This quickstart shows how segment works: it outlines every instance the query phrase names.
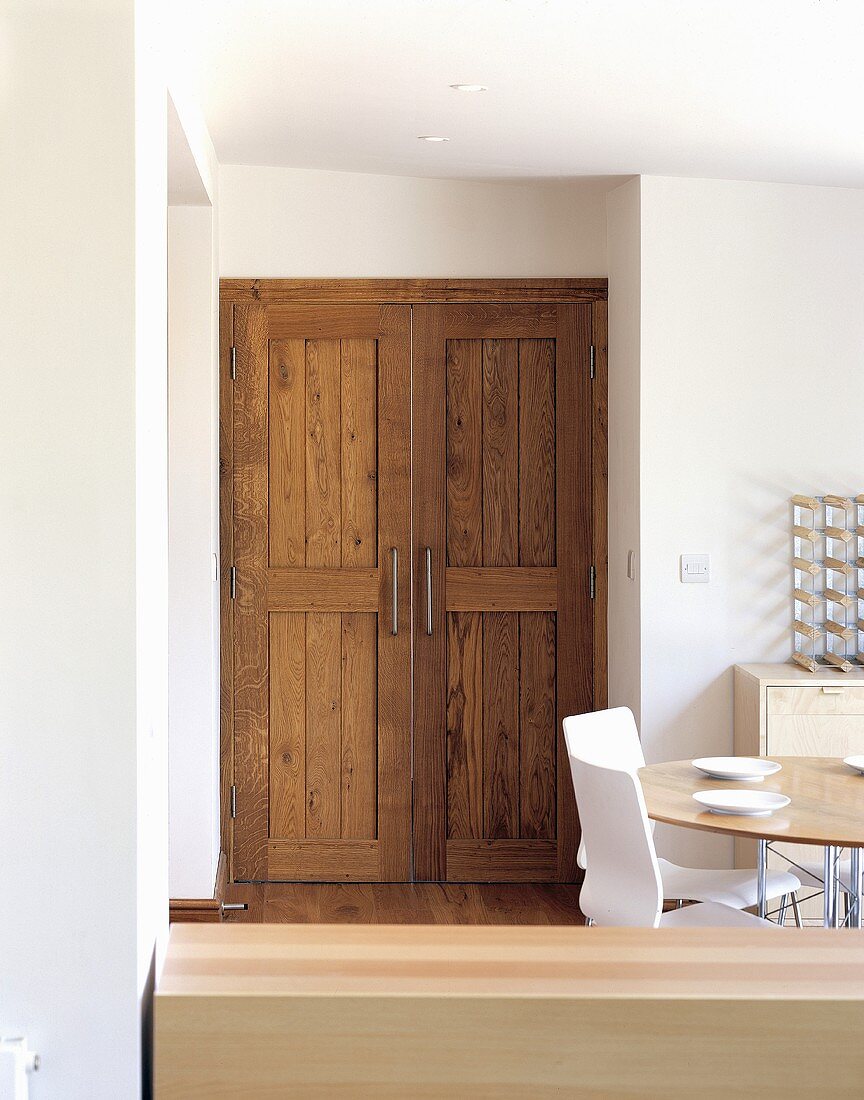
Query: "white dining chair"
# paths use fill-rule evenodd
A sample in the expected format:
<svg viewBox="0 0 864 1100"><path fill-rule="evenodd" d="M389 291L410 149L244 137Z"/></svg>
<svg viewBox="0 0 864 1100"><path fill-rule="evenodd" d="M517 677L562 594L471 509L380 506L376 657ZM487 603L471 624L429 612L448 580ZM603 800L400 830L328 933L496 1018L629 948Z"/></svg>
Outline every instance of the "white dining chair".
<svg viewBox="0 0 864 1100"><path fill-rule="evenodd" d="M603 767L570 757L570 766L589 858L580 897L580 908L590 923L601 926L654 927L745 927L778 929L777 925L735 908L712 902L698 903L663 913L663 885L641 785L630 770Z"/></svg>
<svg viewBox="0 0 864 1100"><path fill-rule="evenodd" d="M612 709L571 716L564 719L564 734L569 757L593 764L626 770L635 777L645 761L634 716L628 707ZM665 900L713 902L739 909L756 905L758 898L756 870L695 868L682 866L662 858L658 862L662 879ZM768 898L781 898L780 907L785 914L788 897L793 899L796 922L800 920L794 895L802 883L792 872L769 871L766 878ZM577 855L579 866L584 870L587 864L584 828ZM582 817L582 810L577 794L577 807Z"/></svg>

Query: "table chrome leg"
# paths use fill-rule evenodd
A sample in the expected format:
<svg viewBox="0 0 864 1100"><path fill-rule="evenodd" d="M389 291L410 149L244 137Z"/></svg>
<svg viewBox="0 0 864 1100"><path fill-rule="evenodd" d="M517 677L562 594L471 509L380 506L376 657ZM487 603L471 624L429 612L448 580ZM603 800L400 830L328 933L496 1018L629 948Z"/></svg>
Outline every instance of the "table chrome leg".
<svg viewBox="0 0 864 1100"><path fill-rule="evenodd" d="M767 840L760 838L757 842L757 892L758 914L760 918L765 919L767 911Z"/></svg>
<svg viewBox="0 0 864 1100"><path fill-rule="evenodd" d="M850 885L851 889L850 902L850 914L849 927L858 929L862 928L862 900L861 883L860 848L854 847L850 849Z"/></svg>
<svg viewBox="0 0 864 1100"><path fill-rule="evenodd" d="M823 925L830 928L836 927L837 917L837 898L835 876L836 847L832 845L826 845L824 850L823 867L823 896L824 900L823 915Z"/></svg>

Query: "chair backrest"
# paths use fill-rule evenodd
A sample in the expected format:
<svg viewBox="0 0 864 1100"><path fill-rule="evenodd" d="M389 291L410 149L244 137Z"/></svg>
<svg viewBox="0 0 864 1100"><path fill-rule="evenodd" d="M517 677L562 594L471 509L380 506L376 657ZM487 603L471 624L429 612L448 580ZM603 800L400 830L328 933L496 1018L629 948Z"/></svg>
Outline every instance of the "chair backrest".
<svg viewBox="0 0 864 1100"><path fill-rule="evenodd" d="M580 909L600 926L658 927L662 913L663 887L641 785L637 777L629 769L602 767L570 756L570 765L589 859L580 896Z"/></svg>
<svg viewBox="0 0 864 1100"><path fill-rule="evenodd" d="M646 764L634 715L629 708L622 707L566 717L563 723L565 740L569 756L586 762L630 771L634 774ZM583 869L588 865L584 836L580 840L577 856L578 865Z"/></svg>

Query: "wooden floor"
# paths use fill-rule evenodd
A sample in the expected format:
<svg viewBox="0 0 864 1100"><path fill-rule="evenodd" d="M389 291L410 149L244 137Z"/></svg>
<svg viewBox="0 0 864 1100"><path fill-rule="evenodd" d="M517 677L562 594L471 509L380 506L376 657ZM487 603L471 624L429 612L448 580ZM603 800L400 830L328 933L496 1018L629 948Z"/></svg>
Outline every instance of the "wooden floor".
<svg viewBox="0 0 864 1100"><path fill-rule="evenodd" d="M226 902L247 902L248 911L226 911L224 920L233 922L282 923L445 924L466 925L577 925L585 923L578 906L579 887L574 885L544 884L340 884L275 883L250 885L236 884L228 885Z"/></svg>

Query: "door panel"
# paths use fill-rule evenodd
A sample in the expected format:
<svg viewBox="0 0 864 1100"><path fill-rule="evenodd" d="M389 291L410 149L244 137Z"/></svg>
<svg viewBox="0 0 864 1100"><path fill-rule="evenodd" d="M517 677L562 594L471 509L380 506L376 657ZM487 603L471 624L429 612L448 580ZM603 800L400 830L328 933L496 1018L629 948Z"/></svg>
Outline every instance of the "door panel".
<svg viewBox="0 0 864 1100"><path fill-rule="evenodd" d="M235 877L239 879L293 878L406 879L410 874L410 620L408 571L410 516L409 308L392 306L255 306L235 306L238 377L235 386L235 770L236 776ZM391 546L401 553L398 634L392 634L393 584Z"/></svg>
<svg viewBox="0 0 864 1100"><path fill-rule="evenodd" d="M419 878L534 880L575 878L576 821L560 730L562 716L592 706L593 653L589 579L591 560L591 414L588 374L591 328L590 305L415 306L414 446L415 450L415 598L423 613L415 619L415 866ZM431 551L432 634L426 626L426 547Z"/></svg>
<svg viewBox="0 0 864 1100"><path fill-rule="evenodd" d="M234 880L453 881L574 881L577 823L561 730L564 715L593 707L595 651L588 571L592 561L592 399L589 376L593 305L586 302L457 302L411 306L253 299L230 308L238 371L230 402L235 598L231 603L234 770L233 870Z"/></svg>

